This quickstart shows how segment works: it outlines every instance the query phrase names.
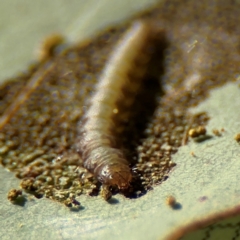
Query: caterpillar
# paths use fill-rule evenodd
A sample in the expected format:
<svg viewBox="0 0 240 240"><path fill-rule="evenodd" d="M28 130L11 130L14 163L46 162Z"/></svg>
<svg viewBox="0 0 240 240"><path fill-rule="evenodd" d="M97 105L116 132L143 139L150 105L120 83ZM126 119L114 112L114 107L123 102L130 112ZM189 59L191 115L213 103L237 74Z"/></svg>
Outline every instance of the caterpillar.
<svg viewBox="0 0 240 240"><path fill-rule="evenodd" d="M124 109L129 109L134 101L136 95L141 85L142 80L146 73L148 64L150 60L153 49L149 48L152 34L149 24L145 21L136 20L126 32L116 45L113 50L108 60L97 84L95 92L89 102L89 107L86 113L80 129L80 141L78 147L79 152L82 157L84 165L98 180L104 186L114 186L120 189L125 189L129 188L132 178L132 173L128 162L123 153L116 145L117 140L115 131L117 123L117 119L120 113L120 105L124 103ZM126 92L128 93L126 98Z"/></svg>

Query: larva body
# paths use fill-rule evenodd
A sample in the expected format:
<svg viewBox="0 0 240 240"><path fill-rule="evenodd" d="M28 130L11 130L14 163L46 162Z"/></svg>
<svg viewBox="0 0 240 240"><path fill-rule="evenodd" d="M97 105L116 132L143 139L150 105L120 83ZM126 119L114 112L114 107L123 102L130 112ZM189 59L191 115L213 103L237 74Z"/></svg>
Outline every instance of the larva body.
<svg viewBox="0 0 240 240"><path fill-rule="evenodd" d="M79 149L86 168L95 175L96 178L105 186L116 186L120 189L124 189L128 188L132 178L132 174L130 169L129 164L121 150L117 148L116 143L117 142L115 130L117 117L120 113L120 101L124 102L124 109L131 107L145 74L147 69L147 64L150 59L151 52L148 45L150 38L150 29L146 22L140 21L136 21L126 33L113 50L113 52L109 59L96 87L96 91L90 100L90 104L85 116L84 122L81 128L81 140L79 145ZM127 97L124 96L127 90Z"/></svg>

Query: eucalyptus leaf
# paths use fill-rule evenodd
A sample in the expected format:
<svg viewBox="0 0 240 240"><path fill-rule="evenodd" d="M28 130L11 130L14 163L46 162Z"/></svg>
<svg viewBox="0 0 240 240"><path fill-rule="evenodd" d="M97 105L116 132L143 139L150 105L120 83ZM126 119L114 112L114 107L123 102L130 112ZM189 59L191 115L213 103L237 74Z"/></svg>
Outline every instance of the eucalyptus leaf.
<svg viewBox="0 0 240 240"><path fill-rule="evenodd" d="M239 110L240 106L240 96L239 79L237 82L225 85L218 89L212 91L210 97L199 106L191 110L196 113L206 111L211 118L207 127L208 133L215 129L225 129L221 137L214 136L210 139L199 143L192 141L187 145L180 148L173 158L177 165L171 173L169 179L139 199L127 199L120 195L116 195L111 202L107 203L100 197L81 196L80 202L83 207L78 211L71 211L63 205L47 199L37 199L29 197L28 201L23 202L22 206L14 205L7 200L7 191L19 185L19 180L11 173L0 167L0 187L0 239L7 239L140 239L176 239L186 232L203 227L229 216L222 225L230 223L234 230L229 232L224 227L220 235L211 230L212 236L216 238L220 236L224 239L231 239L234 235L240 219L239 217L233 217L240 212L239 204L240 190L239 184L240 154L240 146L234 139L234 135L240 132ZM44 36L53 32L62 32L70 41L81 40L110 23L119 21L128 15L144 7L149 1L107 1L81 1L73 0L69 1L59 0L50 1L10 0L0 2L0 73L1 80L11 76L24 69L29 62L34 59L32 53L39 42ZM179 209L173 209L166 204L166 199L170 195L174 196L179 205ZM185 239L202 239L208 230L204 229L192 235L187 235Z"/></svg>

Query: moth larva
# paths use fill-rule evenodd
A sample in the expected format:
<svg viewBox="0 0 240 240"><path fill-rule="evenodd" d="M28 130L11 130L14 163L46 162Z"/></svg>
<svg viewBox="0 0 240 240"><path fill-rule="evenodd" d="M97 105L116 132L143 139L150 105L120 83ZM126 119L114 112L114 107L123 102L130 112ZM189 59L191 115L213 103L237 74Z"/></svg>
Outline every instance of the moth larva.
<svg viewBox="0 0 240 240"><path fill-rule="evenodd" d="M85 119L80 131L81 133L81 139L78 147L84 162L84 166L105 186L116 186L120 189L127 189L132 179L132 175L129 164L121 150L116 148L116 133L114 133L116 126L116 114L121 114L119 103L123 103L125 109L130 107L140 86L147 69L147 64L150 59L152 50L148 48L151 35L150 28L146 22L142 21L135 21L128 31L124 35L117 44L104 69L97 85L95 93L90 100L90 104L85 116ZM126 98L124 90L128 92Z"/></svg>

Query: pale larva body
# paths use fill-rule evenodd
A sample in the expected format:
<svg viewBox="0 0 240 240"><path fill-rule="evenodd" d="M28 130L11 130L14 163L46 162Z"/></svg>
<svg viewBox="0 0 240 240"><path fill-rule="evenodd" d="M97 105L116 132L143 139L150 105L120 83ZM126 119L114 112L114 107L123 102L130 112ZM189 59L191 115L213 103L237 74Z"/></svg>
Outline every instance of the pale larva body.
<svg viewBox="0 0 240 240"><path fill-rule="evenodd" d="M109 59L96 87L96 91L90 100L90 105L85 115L85 119L80 131L81 133L81 140L79 145L79 149L85 166L104 186L116 186L120 189L127 189L132 179L132 175L129 164L121 150L116 147L116 137L114 133L116 125L116 114L120 114L119 109L119 102L124 102L124 109L129 108L133 102L146 72L150 56L148 45L150 38L150 29L146 22L140 21L136 21L120 40L114 49L112 54ZM128 91L128 96L124 97L124 89Z"/></svg>

